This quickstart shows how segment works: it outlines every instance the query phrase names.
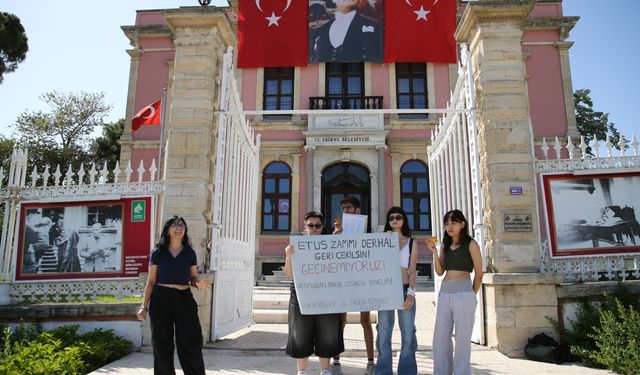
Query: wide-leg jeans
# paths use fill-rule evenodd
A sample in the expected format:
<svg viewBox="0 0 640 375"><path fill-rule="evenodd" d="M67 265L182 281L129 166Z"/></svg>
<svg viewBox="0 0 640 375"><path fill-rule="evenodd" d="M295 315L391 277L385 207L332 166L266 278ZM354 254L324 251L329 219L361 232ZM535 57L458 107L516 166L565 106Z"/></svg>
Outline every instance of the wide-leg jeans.
<svg viewBox="0 0 640 375"><path fill-rule="evenodd" d="M392 343L391 342L395 319L396 311L398 316L399 327L401 332L401 349L398 364L397 375L417 375L417 370L416 353L418 346L415 326L416 302L410 309L378 311L378 317L376 345L378 352L378 356L376 366L376 375L393 375Z"/></svg>

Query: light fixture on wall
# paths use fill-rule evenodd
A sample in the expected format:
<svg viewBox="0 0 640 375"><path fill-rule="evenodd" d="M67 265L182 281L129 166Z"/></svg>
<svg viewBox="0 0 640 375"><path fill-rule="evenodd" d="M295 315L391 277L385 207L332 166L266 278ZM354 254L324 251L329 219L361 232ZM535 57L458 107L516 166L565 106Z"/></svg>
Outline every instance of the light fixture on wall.
<svg viewBox="0 0 640 375"><path fill-rule="evenodd" d="M211 0L198 0L198 1L201 6L208 6L211 2Z"/></svg>

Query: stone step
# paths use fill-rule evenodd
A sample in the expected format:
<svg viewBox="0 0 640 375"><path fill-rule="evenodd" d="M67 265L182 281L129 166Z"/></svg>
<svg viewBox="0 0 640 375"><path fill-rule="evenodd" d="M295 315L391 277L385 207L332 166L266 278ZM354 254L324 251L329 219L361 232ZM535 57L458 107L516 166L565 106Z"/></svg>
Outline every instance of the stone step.
<svg viewBox="0 0 640 375"><path fill-rule="evenodd" d="M291 281L291 279L285 275L279 276L281 275L265 275L261 281L272 282Z"/></svg>
<svg viewBox="0 0 640 375"><path fill-rule="evenodd" d="M256 324L287 324L288 310L259 309L256 309L254 305L253 314L253 319ZM360 314L357 312L353 312L347 313L347 324L360 324ZM377 312L373 311L371 314L371 320L372 324L377 323Z"/></svg>
<svg viewBox="0 0 640 375"><path fill-rule="evenodd" d="M264 287L272 287L276 288L283 287L289 287L291 280L275 281L267 281L259 280L261 281L257 281L257 286Z"/></svg>

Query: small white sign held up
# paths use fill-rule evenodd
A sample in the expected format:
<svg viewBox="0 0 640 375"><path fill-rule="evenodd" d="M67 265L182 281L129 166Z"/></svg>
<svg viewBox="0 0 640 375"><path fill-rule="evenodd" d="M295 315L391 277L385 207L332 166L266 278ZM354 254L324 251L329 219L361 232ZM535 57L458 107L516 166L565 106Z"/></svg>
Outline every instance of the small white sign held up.
<svg viewBox="0 0 640 375"><path fill-rule="evenodd" d="M298 300L302 314L322 314L344 312L385 310L400 309L403 303L402 282L400 271L398 238L396 234L382 233L372 234L308 236L291 236L291 242L296 250L292 258L292 268Z"/></svg>

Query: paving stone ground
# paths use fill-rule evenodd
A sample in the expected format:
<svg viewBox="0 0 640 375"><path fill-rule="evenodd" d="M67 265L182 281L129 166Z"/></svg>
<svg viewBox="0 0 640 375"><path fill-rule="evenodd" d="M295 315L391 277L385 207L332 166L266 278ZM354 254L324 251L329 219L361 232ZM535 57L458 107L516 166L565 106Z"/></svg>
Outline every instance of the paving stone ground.
<svg viewBox="0 0 640 375"><path fill-rule="evenodd" d="M283 324L255 324L250 327L238 331L214 343L207 344L204 353L206 371L207 375L252 374L275 375L296 374L295 361L285 355L283 349L286 342L287 326ZM587 368L577 364L568 364L558 365L535 362L524 359L511 359L486 346L473 345L471 358L473 374L486 375L516 374L593 375L614 374L609 371ZM417 313L416 322L419 347L417 355L419 374L433 374L432 337L435 316L433 288L425 287L417 293ZM341 359L344 375L363 375L366 362L366 356L361 327L357 324L348 324L345 333L345 346L346 350ZM151 353L143 352L135 352L90 374L93 375L153 375L153 357ZM311 358L308 374L320 373L317 358ZM395 350L399 350L400 331L395 328L393 346ZM179 368L179 361L175 357L176 368ZM178 370L176 374L183 375L182 371Z"/></svg>

